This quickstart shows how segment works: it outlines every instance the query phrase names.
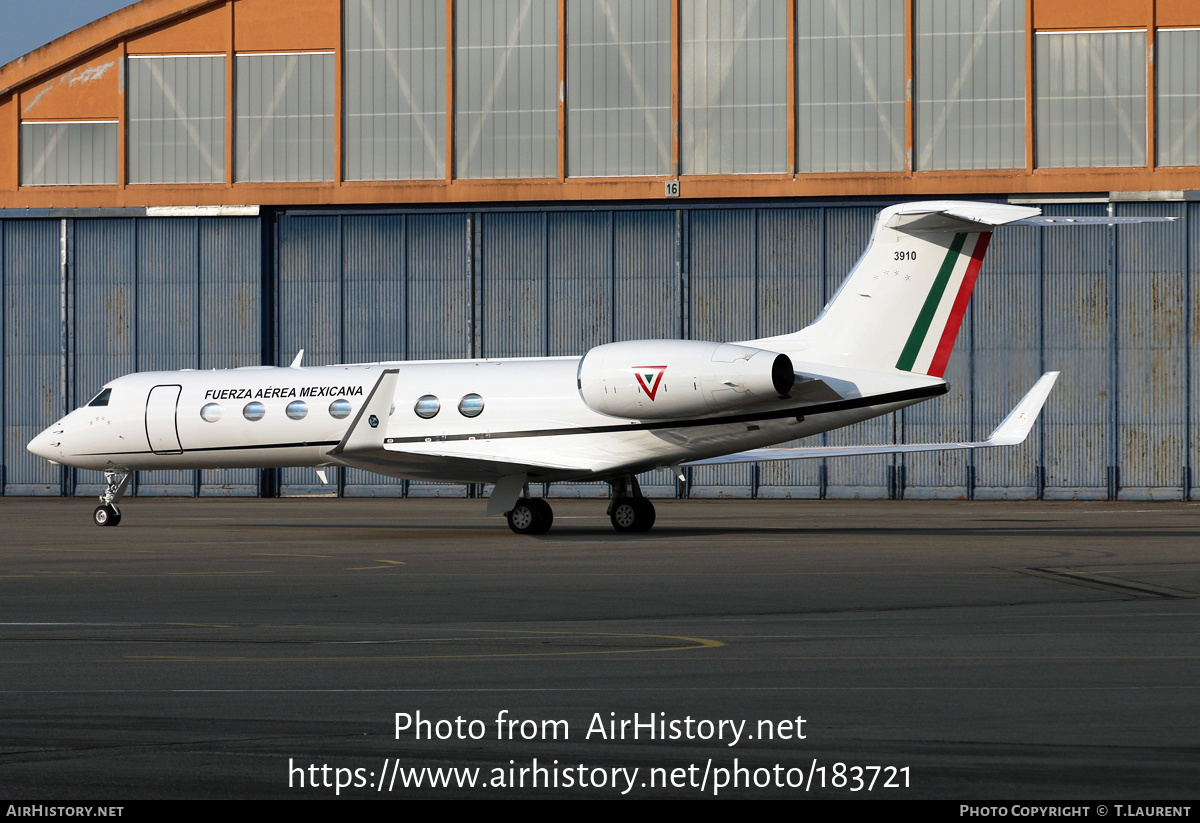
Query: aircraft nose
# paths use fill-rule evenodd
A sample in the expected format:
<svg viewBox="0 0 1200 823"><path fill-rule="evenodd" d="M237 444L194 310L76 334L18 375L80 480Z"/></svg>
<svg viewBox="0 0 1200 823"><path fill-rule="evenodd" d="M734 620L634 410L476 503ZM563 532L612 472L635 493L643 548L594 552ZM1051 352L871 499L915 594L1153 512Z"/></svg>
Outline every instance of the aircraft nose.
<svg viewBox="0 0 1200 823"><path fill-rule="evenodd" d="M27 450L36 455L52 461L61 457L61 444L63 433L61 423L57 423L43 431L27 444Z"/></svg>

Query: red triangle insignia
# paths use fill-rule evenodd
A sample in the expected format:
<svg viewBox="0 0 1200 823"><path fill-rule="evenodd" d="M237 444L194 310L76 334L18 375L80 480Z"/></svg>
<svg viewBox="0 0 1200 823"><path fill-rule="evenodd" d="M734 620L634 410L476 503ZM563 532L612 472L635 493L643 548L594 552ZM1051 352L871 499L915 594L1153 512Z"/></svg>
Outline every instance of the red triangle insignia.
<svg viewBox="0 0 1200 823"><path fill-rule="evenodd" d="M633 369L637 382L646 393L650 400L654 400L667 366L663 365L661 366L647 366L633 367Z"/></svg>

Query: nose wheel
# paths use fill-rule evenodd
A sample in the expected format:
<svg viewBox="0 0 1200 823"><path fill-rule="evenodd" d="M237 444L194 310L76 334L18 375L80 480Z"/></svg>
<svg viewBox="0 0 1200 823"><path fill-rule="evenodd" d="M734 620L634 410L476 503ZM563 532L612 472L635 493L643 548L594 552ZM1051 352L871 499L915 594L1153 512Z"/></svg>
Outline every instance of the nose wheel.
<svg viewBox="0 0 1200 823"><path fill-rule="evenodd" d="M103 504L95 508L93 515L93 519L95 524L102 527L109 526L118 526L121 520L121 512L115 505L109 504Z"/></svg>
<svg viewBox="0 0 1200 823"><path fill-rule="evenodd" d="M544 499L536 498L520 498L506 516L509 527L515 534L530 535L538 535L546 533L550 528L553 522L553 512L551 507Z"/></svg>
<svg viewBox="0 0 1200 823"><path fill-rule="evenodd" d="M121 522L121 513L115 504L123 498L132 477L132 472L109 470L105 472L105 491L100 497L101 505L95 508L93 514L93 520L96 525L101 527L116 526Z"/></svg>

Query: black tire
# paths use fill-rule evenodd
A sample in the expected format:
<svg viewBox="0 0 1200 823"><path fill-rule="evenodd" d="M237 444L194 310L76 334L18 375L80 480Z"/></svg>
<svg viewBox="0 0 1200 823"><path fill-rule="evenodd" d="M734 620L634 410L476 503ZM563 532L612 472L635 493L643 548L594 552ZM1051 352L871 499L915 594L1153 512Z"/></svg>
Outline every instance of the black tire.
<svg viewBox="0 0 1200 823"><path fill-rule="evenodd" d="M542 499L531 499L523 498L518 500L511 511L506 514L509 527L515 534L530 535L538 535L546 533L552 525L553 519L553 511L547 502Z"/></svg>
<svg viewBox="0 0 1200 823"><path fill-rule="evenodd" d="M539 509L539 523L537 531L531 532L535 534L544 534L548 532L552 526L554 517L552 508L545 499L538 498L529 501Z"/></svg>
<svg viewBox="0 0 1200 823"><path fill-rule="evenodd" d="M656 518L656 514L653 504L645 498L624 497L614 501L610 515L610 521L615 530L622 533L637 533L649 531L654 525Z"/></svg>
<svg viewBox="0 0 1200 823"><path fill-rule="evenodd" d="M119 510L114 506L107 504L97 506L93 513L93 518L95 525L103 527L109 527L119 525L121 518Z"/></svg>

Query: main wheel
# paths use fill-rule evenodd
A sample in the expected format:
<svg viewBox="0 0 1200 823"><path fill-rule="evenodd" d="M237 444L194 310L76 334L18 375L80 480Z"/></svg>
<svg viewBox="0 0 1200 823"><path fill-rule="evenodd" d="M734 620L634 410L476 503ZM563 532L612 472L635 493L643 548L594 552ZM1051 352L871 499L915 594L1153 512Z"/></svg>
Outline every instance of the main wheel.
<svg viewBox="0 0 1200 823"><path fill-rule="evenodd" d="M118 526L121 520L121 515L116 506L109 504L97 506L93 513L94 523L98 526Z"/></svg>
<svg viewBox="0 0 1200 823"><path fill-rule="evenodd" d="M653 505L648 499L640 497L624 497L614 502L610 515L610 521L616 531L628 533L649 531L655 523L656 513Z"/></svg>
<svg viewBox="0 0 1200 823"><path fill-rule="evenodd" d="M543 499L532 499L522 498L517 501L512 510L507 513L507 519L510 529L516 534L537 535L546 533L550 528L553 522L553 511L549 504Z"/></svg>

